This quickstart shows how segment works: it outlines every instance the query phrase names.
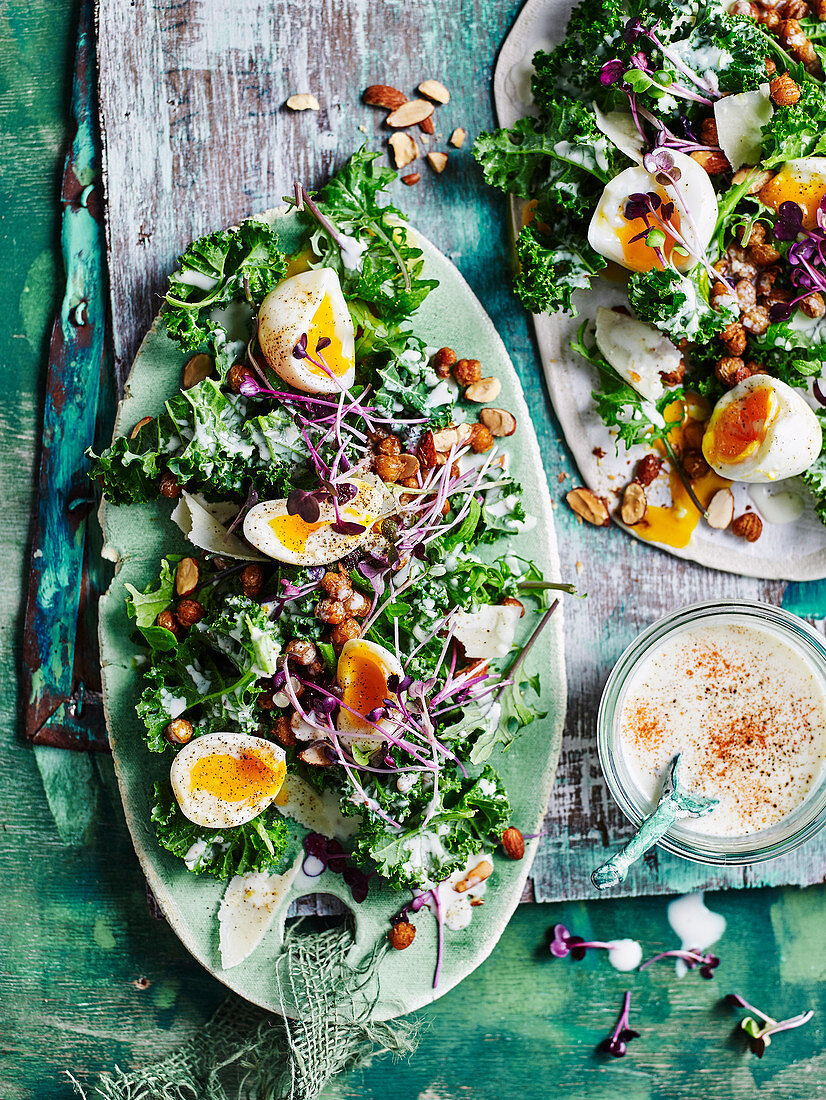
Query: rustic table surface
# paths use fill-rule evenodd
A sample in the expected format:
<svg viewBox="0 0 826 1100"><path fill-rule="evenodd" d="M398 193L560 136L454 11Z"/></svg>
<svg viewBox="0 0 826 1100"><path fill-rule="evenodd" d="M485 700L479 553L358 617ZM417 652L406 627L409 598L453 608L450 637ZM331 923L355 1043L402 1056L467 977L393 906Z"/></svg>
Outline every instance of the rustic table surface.
<svg viewBox="0 0 826 1100"><path fill-rule="evenodd" d="M57 199L78 10L74 0L6 0L0 9L0 108L4 311L0 314L3 538L5 557L0 583L4 653L0 706L3 719L0 929L0 1099L70 1097L64 1068L89 1081L99 1069L153 1060L205 1020L223 997L223 989L191 960L164 924L150 918L107 757L30 748L19 740L19 642L48 329L62 286ZM518 0L392 2L331 0L316 4L138 1L101 4L102 94L110 172L116 353L121 374L156 304L162 273L189 237L278 202L295 175L314 183L379 124L357 98L366 83L388 80L409 90L427 75L442 79L455 91L442 128L463 125L472 135L493 123L488 85L497 48L519 10ZM381 1097L390 1100L568 1096L653 1098L770 1096L806 1100L826 1092L824 1042L826 889L814 886L714 892L706 900L729 921L717 980L676 979L668 966L629 979L595 957L578 964L547 957L546 930L559 919L585 938L631 935L655 950L673 946L662 897L523 905L487 964L421 1016L428 1023L419 1052L409 1064L376 1063L332 1086L328 1097ZM614 658L640 628L680 602L735 595L761 597L807 612L818 606L819 587L763 585L687 566L611 532L584 529L562 508L557 512L563 574L576 580L589 599L568 607L569 724L548 830L533 878L536 900L581 897L583 870L604 833L622 825L603 796L593 748L594 699ZM481 185L466 146L441 178L423 171L423 183L399 196L414 221L454 259L496 322L524 381L552 488L562 491L574 475L541 382L529 321L508 290L510 257L504 200ZM733 988L777 1017L815 1008L811 1025L778 1038L762 1062L745 1052L721 997ZM612 1023L626 987L634 993L634 1024L644 1033L624 1060L604 1061L593 1049ZM661 862L630 888L659 893L688 888L700 881L690 866ZM823 863L815 855L765 873L771 883L823 881ZM291 115L280 109L288 93L315 90L325 109L319 114ZM209 77L217 55L232 60L220 81ZM169 187L186 180L186 202L168 199ZM161 100L169 107L162 120L147 113ZM244 139L225 127L233 117Z"/></svg>

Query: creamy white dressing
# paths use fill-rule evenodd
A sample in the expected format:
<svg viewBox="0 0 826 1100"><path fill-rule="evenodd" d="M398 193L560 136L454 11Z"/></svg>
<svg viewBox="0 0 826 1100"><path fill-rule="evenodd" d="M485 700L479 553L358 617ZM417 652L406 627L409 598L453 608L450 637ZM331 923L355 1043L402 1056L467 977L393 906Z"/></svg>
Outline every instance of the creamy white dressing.
<svg viewBox="0 0 826 1100"><path fill-rule="evenodd" d="M628 972L634 970L642 962L642 947L640 943L632 939L621 939L613 941L608 953L608 961L615 969L621 972Z"/></svg>
<svg viewBox="0 0 826 1100"><path fill-rule="evenodd" d="M801 516L805 508L805 491L801 486L787 487L784 481L777 485L761 484L753 484L748 487L749 496L765 521L774 525L785 525L793 522Z"/></svg>
<svg viewBox="0 0 826 1100"><path fill-rule="evenodd" d="M217 285L219 280L204 273L191 269L187 269L176 273L175 278L180 282L184 284L193 286L206 292L210 291Z"/></svg>
<svg viewBox="0 0 826 1100"><path fill-rule="evenodd" d="M703 892L697 892L680 897L669 903L667 911L668 923L680 941L680 949L704 952L723 937L726 927L726 920L723 916L708 909L704 902Z"/></svg>
<svg viewBox="0 0 826 1100"><path fill-rule="evenodd" d="M696 795L719 799L719 805L705 818L684 820L681 827L709 836L743 837L774 825L799 807L819 780L826 758L826 690L820 675L801 646L770 627L733 614L718 622L682 628L650 651L631 676L622 703L620 745L633 782L648 802L656 803L669 762L679 751L681 785Z"/></svg>

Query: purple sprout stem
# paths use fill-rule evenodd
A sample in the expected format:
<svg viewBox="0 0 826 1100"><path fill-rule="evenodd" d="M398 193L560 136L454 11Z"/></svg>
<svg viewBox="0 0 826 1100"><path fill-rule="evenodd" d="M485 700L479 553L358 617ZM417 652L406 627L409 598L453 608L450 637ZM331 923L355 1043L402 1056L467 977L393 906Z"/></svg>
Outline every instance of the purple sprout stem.
<svg viewBox="0 0 826 1100"><path fill-rule="evenodd" d="M666 958L677 958L689 963L702 964L706 962L706 956L694 951L688 950L671 950L657 954L639 966L637 970L641 971L647 968L656 962Z"/></svg>
<svg viewBox="0 0 826 1100"><path fill-rule="evenodd" d="M797 1016L781 1021L773 1023L760 1031L759 1037L763 1038L786 1030L790 1030L802 1026L810 1020L815 1013L811 1010Z"/></svg>
<svg viewBox="0 0 826 1100"><path fill-rule="evenodd" d="M442 909L440 891L441 883L436 883L434 887L430 890L433 899L437 924L437 957L432 988L437 988L440 975L443 951L444 929L444 919Z"/></svg>
<svg viewBox="0 0 826 1100"><path fill-rule="evenodd" d="M630 1022L630 1009L631 993L629 989L625 993L621 1012L616 1026L610 1040L611 1044L616 1044L622 1031L629 1028Z"/></svg>
<svg viewBox="0 0 826 1100"><path fill-rule="evenodd" d="M643 32L650 41L658 47L664 57L669 60L674 67L697 87L720 99L719 91L717 92L691 69L668 47L662 43L652 29ZM704 102L711 104L711 100L705 99Z"/></svg>

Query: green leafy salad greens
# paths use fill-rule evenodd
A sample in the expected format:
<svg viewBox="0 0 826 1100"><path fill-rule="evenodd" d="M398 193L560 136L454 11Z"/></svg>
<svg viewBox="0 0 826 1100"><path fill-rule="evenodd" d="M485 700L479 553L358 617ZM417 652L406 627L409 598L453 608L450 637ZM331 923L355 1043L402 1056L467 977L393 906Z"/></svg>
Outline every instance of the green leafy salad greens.
<svg viewBox="0 0 826 1100"><path fill-rule="evenodd" d="M367 875L377 873L400 889L431 886L465 865L467 857L498 844L511 815L507 795L491 760L540 715L538 679L526 673L513 638L548 620L555 585L545 581L535 564L507 552L506 539L529 521L494 438L469 422L456 385L439 376L422 339L409 327L410 317L436 284L422 277L422 254L397 211L381 195L396 174L377 165L376 155L361 150L337 173L315 199L300 191L304 242L293 255L282 254L276 228L255 219L197 241L180 257L162 313L167 335L186 353L208 354L215 365L209 376L168 400L162 411L91 460L106 499L121 506L180 495L174 517L199 549L188 556L168 554L143 592L127 584L127 607L137 647L147 652L138 709L149 751L174 759L204 736L223 734L262 738L285 750L288 791L302 785L359 823L350 856ZM334 272L354 334L355 372L351 386L297 390L263 352L256 319L267 295L287 278L323 269ZM194 821L168 781L157 783L152 817L160 844L184 860L191 871L226 878L243 872L283 869L288 831L276 801L246 822L222 827ZM337 331L323 332L313 341L296 331L289 361L310 361L319 376L334 377L324 355ZM280 516L288 535L265 544L253 533L254 515ZM494 542L502 549L491 563L479 551ZM369 513L353 512L364 491L372 502ZM187 528L178 513L183 507L201 523ZM329 540L310 554L310 537Z"/></svg>
<svg viewBox="0 0 826 1100"><path fill-rule="evenodd" d="M599 371L601 390L594 395L600 417L626 446L663 439L662 408L688 390L700 394L712 405L729 389L759 372L801 389L810 388L826 362L826 102L823 23L804 17L799 31L782 21L730 13L718 0L587 0L574 9L561 45L535 55L532 87L535 115L478 138L474 151L487 182L528 202L518 242L517 294L530 311L578 313L577 294L609 275L620 290L619 269L626 268L627 300L635 318L666 336L682 353L684 377L668 372L642 397L627 366L595 339L588 323L573 344ZM802 449L798 468L813 494L818 514L826 521L823 460Z"/></svg>

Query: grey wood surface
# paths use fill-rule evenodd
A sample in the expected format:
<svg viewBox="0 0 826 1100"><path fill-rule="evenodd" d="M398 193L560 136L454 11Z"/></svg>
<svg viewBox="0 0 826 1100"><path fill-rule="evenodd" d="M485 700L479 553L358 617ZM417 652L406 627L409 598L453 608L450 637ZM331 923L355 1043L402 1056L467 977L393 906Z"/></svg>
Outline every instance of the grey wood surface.
<svg viewBox="0 0 826 1100"><path fill-rule="evenodd" d="M370 83L391 83L410 95L422 79L435 76L451 88L452 102L438 111L431 147L442 149L454 126L463 126L471 136L462 151L451 150L447 171L440 177L421 164L422 181L411 189L396 184L396 201L462 271L496 323L523 380L539 440L553 497L560 502L577 477L550 407L527 316L510 291L512 258L505 198L485 187L469 153L473 136L494 124L489 86L496 53L520 7L514 0L468 0L461 4L327 0L308 6L292 0L183 0L179 2L99 0L100 105L104 138L113 328L118 375L122 383L139 342L158 309L167 272L192 238L279 203L296 178L315 186L365 139L376 149L386 140L382 113L359 103L362 90ZM587 600L567 600L568 720L562 757L528 897L539 901L593 896L588 873L629 831L601 780L595 745L595 706L614 659L639 631L669 610L689 602L738 596L780 603L784 584L744 579L694 566L626 537L620 530L585 527L563 505L556 510L563 578L576 581ZM668 893L704 887L823 882L826 846L815 842L797 856L749 871L706 869L657 852L616 893ZM302 90L317 94L322 111L294 113L283 107L287 96Z"/></svg>

